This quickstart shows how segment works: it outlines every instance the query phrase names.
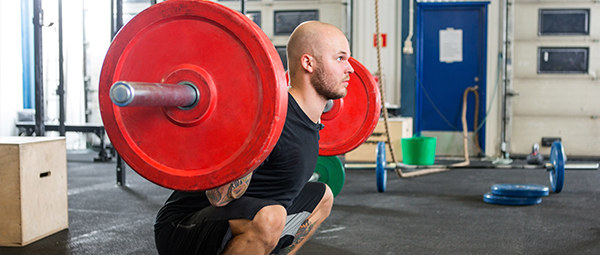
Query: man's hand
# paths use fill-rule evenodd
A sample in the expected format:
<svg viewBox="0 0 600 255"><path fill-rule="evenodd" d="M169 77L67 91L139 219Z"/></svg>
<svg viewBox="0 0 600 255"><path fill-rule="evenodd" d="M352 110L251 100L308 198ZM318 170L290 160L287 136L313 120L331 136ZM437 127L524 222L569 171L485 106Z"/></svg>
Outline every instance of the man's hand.
<svg viewBox="0 0 600 255"><path fill-rule="evenodd" d="M237 180L225 185L211 190L207 190L206 193L207 196L212 205L219 207L225 206L230 202L241 197L244 194L248 187L252 176L252 171L250 174Z"/></svg>

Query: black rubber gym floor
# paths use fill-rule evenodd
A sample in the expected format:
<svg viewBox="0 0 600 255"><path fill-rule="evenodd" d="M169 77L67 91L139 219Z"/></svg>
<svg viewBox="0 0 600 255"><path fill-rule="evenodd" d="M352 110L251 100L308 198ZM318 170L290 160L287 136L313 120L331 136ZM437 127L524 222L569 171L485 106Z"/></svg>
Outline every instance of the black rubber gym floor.
<svg viewBox="0 0 600 255"><path fill-rule="evenodd" d="M564 190L560 194L551 193L537 206L506 206L487 204L482 201L484 195L494 183L525 183L549 185L548 176L545 170L462 169L409 179L399 179L394 172L388 172L387 192L377 193L375 170L347 170L345 186L335 201L332 213L298 254L528 254L600 254L600 171L566 171ZM68 152L69 228L26 246L18 248L0 247L0 255L38 254L156 254L152 227L155 214L171 191L148 182L130 169L127 170L127 187L120 187L115 184L115 162L93 163L94 152ZM39 220L45 220L41 214Z"/></svg>

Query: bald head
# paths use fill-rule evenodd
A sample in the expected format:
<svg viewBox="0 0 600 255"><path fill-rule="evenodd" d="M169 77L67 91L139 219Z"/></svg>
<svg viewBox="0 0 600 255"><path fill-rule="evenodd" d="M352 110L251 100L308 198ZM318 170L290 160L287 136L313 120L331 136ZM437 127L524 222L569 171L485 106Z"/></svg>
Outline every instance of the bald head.
<svg viewBox="0 0 600 255"><path fill-rule="evenodd" d="M294 76L297 71L301 68L301 57L306 54L318 59L324 54L324 51L333 47L340 47L336 45L342 44L349 45L343 32L333 25L317 21L309 21L301 24L294 30L289 39L287 46L287 51L288 67L290 76Z"/></svg>

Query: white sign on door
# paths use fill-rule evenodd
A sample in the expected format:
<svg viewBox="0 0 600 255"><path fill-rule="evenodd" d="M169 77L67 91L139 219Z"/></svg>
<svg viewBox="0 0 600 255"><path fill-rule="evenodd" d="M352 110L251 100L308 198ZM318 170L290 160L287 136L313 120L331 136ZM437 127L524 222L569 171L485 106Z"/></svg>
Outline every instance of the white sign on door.
<svg viewBox="0 0 600 255"><path fill-rule="evenodd" d="M463 33L462 29L447 28L446 30L439 30L439 42L440 62L450 63L457 62L462 62L463 58Z"/></svg>

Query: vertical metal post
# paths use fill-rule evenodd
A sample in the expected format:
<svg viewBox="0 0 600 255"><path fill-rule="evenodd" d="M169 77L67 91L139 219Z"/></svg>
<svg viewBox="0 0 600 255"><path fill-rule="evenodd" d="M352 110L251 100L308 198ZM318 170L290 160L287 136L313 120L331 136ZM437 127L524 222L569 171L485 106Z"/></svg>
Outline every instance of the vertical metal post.
<svg viewBox="0 0 600 255"><path fill-rule="evenodd" d="M153 5L157 3L157 0L150 0L150 4Z"/></svg>
<svg viewBox="0 0 600 255"><path fill-rule="evenodd" d="M247 14L246 7L246 0L242 0L240 1L241 3L241 13L245 15Z"/></svg>
<svg viewBox="0 0 600 255"><path fill-rule="evenodd" d="M116 182L118 186L125 186L126 184L126 165L124 161L119 154L118 156L117 154L117 164L116 168L117 180Z"/></svg>
<svg viewBox="0 0 600 255"><path fill-rule="evenodd" d="M116 27L115 34L122 28L123 24L123 0L116 0Z"/></svg>
<svg viewBox="0 0 600 255"><path fill-rule="evenodd" d="M348 0L347 3L347 9L346 7L347 12L346 17L347 29L346 33L349 44L351 51L353 48L353 23L352 25L353 19L353 4L354 6L353 0Z"/></svg>
<svg viewBox="0 0 600 255"><path fill-rule="evenodd" d="M42 65L43 61L42 48L42 35L43 15L43 11L41 7L41 0L34 0L33 12L34 36L34 50L35 72L34 76L35 82L35 124L36 122L35 132L37 136L45 136L45 129L44 98L43 73Z"/></svg>
<svg viewBox="0 0 600 255"><path fill-rule="evenodd" d="M86 14L85 1L81 4L83 5L82 12L82 24L83 46L83 54L82 66L84 81L84 94L83 92L84 100L84 109L85 123L89 123L89 119L91 114L90 108L88 103L89 101L89 93L91 90L90 85L91 79L87 69L88 54L87 50L89 45L87 38L86 21Z"/></svg>
<svg viewBox="0 0 600 255"><path fill-rule="evenodd" d="M111 41L114 37L116 32L115 31L115 0L110 0L111 4L110 18L111 24L111 28L110 35Z"/></svg>
<svg viewBox="0 0 600 255"><path fill-rule="evenodd" d="M117 181L116 182L118 186L125 186L126 184L126 164L121 157L117 151L117 156L116 177ZM115 20L115 24L116 26L113 34L113 39L117 32L122 28L123 24L123 0L116 0L116 17L115 17L111 15L111 18Z"/></svg>
<svg viewBox="0 0 600 255"><path fill-rule="evenodd" d="M123 25L123 0L111 0L111 39L114 39L115 34L116 35Z"/></svg>
<svg viewBox="0 0 600 255"><path fill-rule="evenodd" d="M59 132L60 136L65 136L66 131L65 126L65 100L64 93L65 95L64 84L64 74L63 43L63 31L62 8L62 0L58 0L58 54L59 60L58 58L59 70L59 83L57 91L59 98Z"/></svg>
<svg viewBox="0 0 600 255"><path fill-rule="evenodd" d="M506 94L507 86L507 68L508 34L508 30L507 25L509 16L508 13L508 0L503 0L503 26L502 35L503 39L502 56L502 77L501 96L502 100L501 123L501 142L500 146L501 156L504 159L508 157L508 151L506 138L507 120L507 92Z"/></svg>

